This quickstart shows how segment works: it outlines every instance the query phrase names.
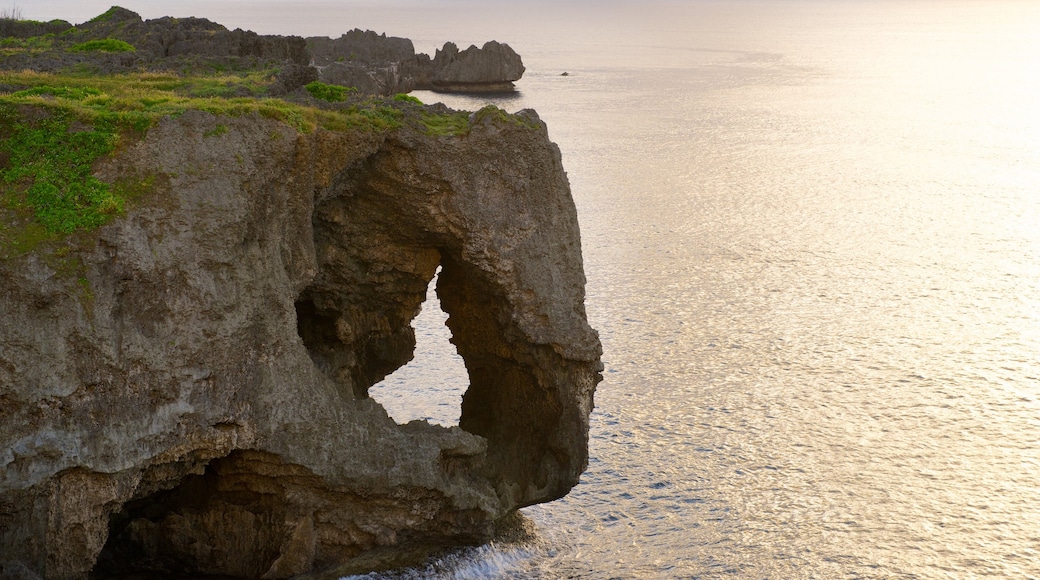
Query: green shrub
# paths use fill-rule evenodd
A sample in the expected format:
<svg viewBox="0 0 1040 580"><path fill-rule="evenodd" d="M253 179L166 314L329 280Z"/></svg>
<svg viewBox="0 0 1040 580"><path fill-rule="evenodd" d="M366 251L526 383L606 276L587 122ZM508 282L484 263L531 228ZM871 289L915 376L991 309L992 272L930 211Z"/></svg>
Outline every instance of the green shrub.
<svg viewBox="0 0 1040 580"><path fill-rule="evenodd" d="M107 38L87 41L73 46L69 49L73 51L86 52L96 51L107 52L134 52L136 49L130 44L122 40Z"/></svg>
<svg viewBox="0 0 1040 580"><path fill-rule="evenodd" d="M419 105L423 105L422 101L416 97L408 94L402 93L398 93L392 98L396 101L413 103Z"/></svg>
<svg viewBox="0 0 1040 580"><path fill-rule="evenodd" d="M318 81L314 81L304 86L305 88L314 98L331 102L341 102L346 100L348 92L349 93L358 91L353 87L347 87L336 85L331 85Z"/></svg>

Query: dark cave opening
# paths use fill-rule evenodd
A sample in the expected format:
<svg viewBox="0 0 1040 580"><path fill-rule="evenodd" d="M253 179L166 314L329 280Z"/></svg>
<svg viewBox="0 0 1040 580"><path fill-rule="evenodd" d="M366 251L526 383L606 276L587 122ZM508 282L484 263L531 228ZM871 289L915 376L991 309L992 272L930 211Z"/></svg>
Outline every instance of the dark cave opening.
<svg viewBox="0 0 1040 580"><path fill-rule="evenodd" d="M202 474L185 475L168 488L164 487L130 501L110 516L108 537L90 574L92 580L115 578L196 578L209 577L258 578L268 571L277 558L287 533L284 489L276 480L252 467L259 460L248 452L234 452L227 457L213 460Z"/></svg>

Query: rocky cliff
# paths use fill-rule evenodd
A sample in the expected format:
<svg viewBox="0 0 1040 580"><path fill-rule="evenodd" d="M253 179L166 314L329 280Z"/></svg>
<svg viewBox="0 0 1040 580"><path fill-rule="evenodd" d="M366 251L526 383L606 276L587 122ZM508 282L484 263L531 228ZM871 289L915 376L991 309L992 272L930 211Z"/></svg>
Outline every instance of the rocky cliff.
<svg viewBox="0 0 1040 580"><path fill-rule="evenodd" d="M437 91L452 92L483 92L510 91L514 89L513 82L520 79L525 70L520 56L507 45L490 40L481 49L473 45L461 52L454 43L447 42L442 49L436 51L435 56L425 68L420 85Z"/></svg>
<svg viewBox="0 0 1040 580"><path fill-rule="evenodd" d="M292 77L300 76L299 67L313 67L307 78L353 88L368 94L391 95L422 89L450 92L512 91L525 70L520 56L507 45L492 41L479 48L472 46L460 52L454 43L448 43L432 57L415 51L411 40L354 29L337 38L263 35L239 29L231 30L204 18L162 18L143 20L138 13L119 7L114 7L89 21L75 26L59 19L48 23L0 19L0 48L12 48L0 60L0 69L63 72L75 70L107 74L143 71L223 71L247 69L281 71ZM126 44L110 44L113 40ZM290 84L288 91L298 88Z"/></svg>
<svg viewBox="0 0 1040 580"><path fill-rule="evenodd" d="M134 72L142 69L183 71L192 68L218 70L271 67L292 64L306 67L311 59L303 37L262 35L240 29L230 30L219 24L203 18L163 18L144 20L135 12L119 7L114 7L89 21L73 27L63 20L49 23L12 22L0 26L0 33L10 37L5 46L30 49L6 54L0 62L0 68L8 70L28 69L45 72L59 72L74 69L106 74ZM101 44L112 40L122 41L125 45ZM11 41L21 38L21 43Z"/></svg>
<svg viewBox="0 0 1040 580"><path fill-rule="evenodd" d="M312 60L323 82L355 87L364 92L387 95L421 89L443 92L506 92L515 90L514 82L521 78L525 70L521 57L506 44L490 41L481 48L472 46L461 52L454 43L449 42L432 57L422 53L415 54L411 40L355 29L336 39L321 37L307 38L307 45L312 55Z"/></svg>
<svg viewBox="0 0 1040 580"><path fill-rule="evenodd" d="M105 184L140 185L126 207L100 227L32 238L33 219L13 192L32 187L32 176L4 180L0 250L0 577L61 579L161 573L249 578L330 577L372 568L372 553L393 564L443 546L487 541L500 520L518 508L566 495L586 466L588 422L600 364L599 340L586 321L578 223L559 152L533 111L513 116L491 109L475 113L456 131L443 135L408 122L389 129L298 130L267 114L220 115L190 110L122 135L112 153L93 164L89 177ZM420 421L398 426L366 392L370 386L410 359L415 339L410 325L439 266L437 292L470 379L459 427L443 428ZM5 106L0 143L19 127L43 126L57 115L53 96L34 105ZM90 131L89 117L71 122L62 138ZM0 167L9 176L18 174L10 153L3 154Z"/></svg>

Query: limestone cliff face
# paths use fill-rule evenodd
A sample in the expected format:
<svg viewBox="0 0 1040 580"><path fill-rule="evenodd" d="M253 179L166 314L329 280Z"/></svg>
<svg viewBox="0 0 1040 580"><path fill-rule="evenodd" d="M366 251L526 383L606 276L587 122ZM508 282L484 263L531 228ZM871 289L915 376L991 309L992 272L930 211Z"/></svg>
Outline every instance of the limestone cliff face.
<svg viewBox="0 0 1040 580"><path fill-rule="evenodd" d="M600 343L586 321L578 224L559 152L533 112L513 120L481 116L463 137L435 137L407 129L384 133L298 133L285 125L259 117L231 119L191 112L164 121L95 170L104 179L159 175L159 187L122 217L86 236L71 250L35 253L0 262L0 562L6 574L72 579L144 571L273 578L364 570L363 558L375 550L397 559L410 550L488 540L496 521L521 506L556 499L570 490L587 464L588 420L599 369ZM420 422L399 426L366 394L367 388L410 359L415 340L410 325L438 265L442 268L437 290L470 377L459 427L443 428Z"/></svg>

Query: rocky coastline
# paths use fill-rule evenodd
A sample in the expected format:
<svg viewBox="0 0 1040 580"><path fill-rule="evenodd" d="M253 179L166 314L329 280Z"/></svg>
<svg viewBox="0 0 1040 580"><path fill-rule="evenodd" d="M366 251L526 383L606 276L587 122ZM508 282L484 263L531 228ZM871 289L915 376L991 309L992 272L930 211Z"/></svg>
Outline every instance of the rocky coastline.
<svg viewBox="0 0 1040 580"><path fill-rule="evenodd" d="M238 29L232 30L204 18L162 18L143 20L139 14L118 6L89 21L75 26L61 19L49 22L0 21L0 36L8 46L28 45L32 50L6 54L0 61L0 69L51 72L86 70L100 74L116 74L143 70L192 71L298 67L308 68L309 78L358 90L362 93L388 96L420 89L447 92L491 92L512 91L525 70L521 57L510 46L494 41L462 50L449 41L431 57L415 51L411 40L354 29L337 38L264 35ZM126 43L122 50L69 50L87 43L117 40Z"/></svg>
<svg viewBox="0 0 1040 580"><path fill-rule="evenodd" d="M576 485L588 462L588 421L602 368L600 340L584 314L585 280L577 215L559 150L535 111L455 111L401 94L401 83L380 87L398 96L383 98L322 79L316 58L338 59L346 44L230 31L202 19L143 21L131 12L115 8L61 38L54 23L4 24L4 65L0 71L0 579L70 579L131 577L330 578L410 563L449 547L486 542L524 506L560 498ZM437 293L469 378L458 426L446 428L418 421L399 426L367 393L368 388L411 359L416 340L410 325L438 268ZM467 86L498 74L499 55L516 54L497 43L466 51L449 44L430 61L438 73L415 73L415 83ZM411 43L357 31L369 61L406 56Z"/></svg>

